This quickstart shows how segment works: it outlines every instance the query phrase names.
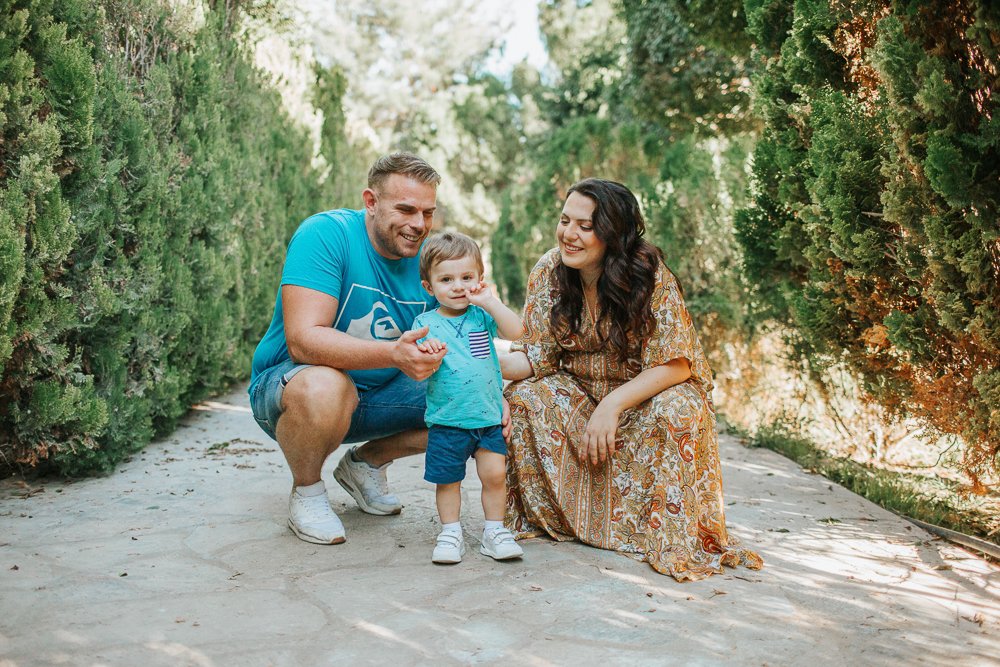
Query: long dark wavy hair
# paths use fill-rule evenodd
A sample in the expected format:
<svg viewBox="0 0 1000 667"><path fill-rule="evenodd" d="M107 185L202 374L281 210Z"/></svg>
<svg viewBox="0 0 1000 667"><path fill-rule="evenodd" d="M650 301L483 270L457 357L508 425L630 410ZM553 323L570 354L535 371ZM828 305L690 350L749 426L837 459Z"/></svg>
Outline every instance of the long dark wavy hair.
<svg viewBox="0 0 1000 667"><path fill-rule="evenodd" d="M617 182L589 177L575 184L568 190L567 195L576 192L593 200L597 204L592 218L594 234L606 245L602 271L597 283L599 317L597 323L598 336L623 363L629 356L629 334L640 340L649 335L655 327L651 303L657 269L662 257L662 251L644 239L645 225L636 197L627 187ZM578 270L566 266L560 261L554 270L555 288L550 323L557 340L565 340L579 329L581 315L585 307L582 281Z"/></svg>

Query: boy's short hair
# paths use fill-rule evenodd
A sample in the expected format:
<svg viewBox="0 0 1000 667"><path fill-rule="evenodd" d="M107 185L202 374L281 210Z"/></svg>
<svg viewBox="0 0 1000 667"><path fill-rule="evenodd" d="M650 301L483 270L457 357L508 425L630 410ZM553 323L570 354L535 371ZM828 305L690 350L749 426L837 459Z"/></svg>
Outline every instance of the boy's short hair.
<svg viewBox="0 0 1000 667"><path fill-rule="evenodd" d="M484 273L484 265L480 249L477 243L467 235L456 232L443 232L429 237L422 246L419 264L419 271L421 280L430 281L430 275L432 268L441 262L471 256L476 260L480 276Z"/></svg>
<svg viewBox="0 0 1000 667"><path fill-rule="evenodd" d="M414 154L406 152L398 152L381 156L372 166L368 174L368 187L378 193L386 179L393 174L398 174L406 176L423 183L434 185L440 184L441 176L425 160Z"/></svg>

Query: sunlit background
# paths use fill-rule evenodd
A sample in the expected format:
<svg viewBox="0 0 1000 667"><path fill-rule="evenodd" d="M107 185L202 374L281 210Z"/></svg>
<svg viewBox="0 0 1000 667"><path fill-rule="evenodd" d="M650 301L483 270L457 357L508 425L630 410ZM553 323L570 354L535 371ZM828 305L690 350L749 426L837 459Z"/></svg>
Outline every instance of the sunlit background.
<svg viewBox="0 0 1000 667"><path fill-rule="evenodd" d="M378 154L403 148L421 154L443 174L436 225L468 232L483 244L498 293L514 307L522 304L527 273L553 241L553 226L566 188L581 177L601 176L625 182L640 198L652 240L678 275L716 377L716 404L725 426L751 444L775 447L857 488L876 473L891 475L890 494L979 513L971 529L996 534L1000 401L1000 230L996 208L1000 165L995 117L1000 19L991 2L939 3L933 15L900 2L808 3L689 0L331 1L309 0L65 0L39 19L30 13L1 17L20 50L0 53L12 96L7 104L0 234L3 413L0 452L11 465L44 466L72 474L105 469L172 427L192 403L247 378L250 352L269 321L284 249L299 220L325 208L358 207L367 167Z"/></svg>

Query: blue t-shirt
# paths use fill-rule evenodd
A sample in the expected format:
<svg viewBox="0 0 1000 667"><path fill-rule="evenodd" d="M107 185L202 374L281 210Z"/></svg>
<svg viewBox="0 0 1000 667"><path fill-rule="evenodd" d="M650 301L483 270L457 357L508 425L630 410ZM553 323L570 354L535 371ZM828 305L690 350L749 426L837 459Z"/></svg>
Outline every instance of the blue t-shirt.
<svg viewBox="0 0 1000 667"><path fill-rule="evenodd" d="M422 288L419 276L419 257L390 260L379 255L373 247L367 234L364 211L339 209L313 215L302 223L290 240L280 285L296 285L320 291L338 299L338 306L332 327L360 339L392 341L411 328L415 317L436 305L436 300ZM251 391L261 371L290 359L285 337L280 286L270 327L256 348L252 365ZM346 370L359 389L365 390L384 385L399 373L398 368Z"/></svg>
<svg viewBox="0 0 1000 667"><path fill-rule="evenodd" d="M435 338L447 344L448 350L439 369L428 379L426 423L469 429L500 425L502 415L502 379L493 340L497 333L497 325L489 314L475 305L470 305L464 315L454 318L443 317L436 309L418 316L413 323L414 328L429 326L428 338Z"/></svg>

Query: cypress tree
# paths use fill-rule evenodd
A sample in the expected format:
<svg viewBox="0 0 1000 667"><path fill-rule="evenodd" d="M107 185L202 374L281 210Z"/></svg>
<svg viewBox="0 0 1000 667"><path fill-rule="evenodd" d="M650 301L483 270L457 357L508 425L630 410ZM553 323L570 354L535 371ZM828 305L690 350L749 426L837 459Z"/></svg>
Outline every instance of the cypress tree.
<svg viewBox="0 0 1000 667"><path fill-rule="evenodd" d="M204 26L186 32L172 27L165 7L153 0L106 0L95 7L83 0L7 2L0 16L0 111L4 118L0 158L0 387L0 445L25 464L53 463L60 472L72 474L110 470L122 458L173 427L189 405L247 375L251 350L269 320L285 245L293 229L305 216L328 207L342 173L334 160L346 141L337 122L343 88L330 85L321 70L319 103L329 121L323 132L326 170L313 168L315 152L307 132L290 122L277 95L235 35L241 19L240 9L227 3L207 11Z"/></svg>
<svg viewBox="0 0 1000 667"><path fill-rule="evenodd" d="M1000 15L991 3L971 1L931 5L909 0L846 3L812 0L795 2L746 2L748 27L762 47L762 62L754 81L758 111L766 125L754 158L755 206L742 212L737 223L749 273L774 314L793 322L807 350L828 362L843 361L859 375L868 394L897 414L918 416L940 432L961 435L966 443L964 466L978 488L980 477L1000 471L1000 229L997 206L1000 189L1000 134L992 91L998 87Z"/></svg>

